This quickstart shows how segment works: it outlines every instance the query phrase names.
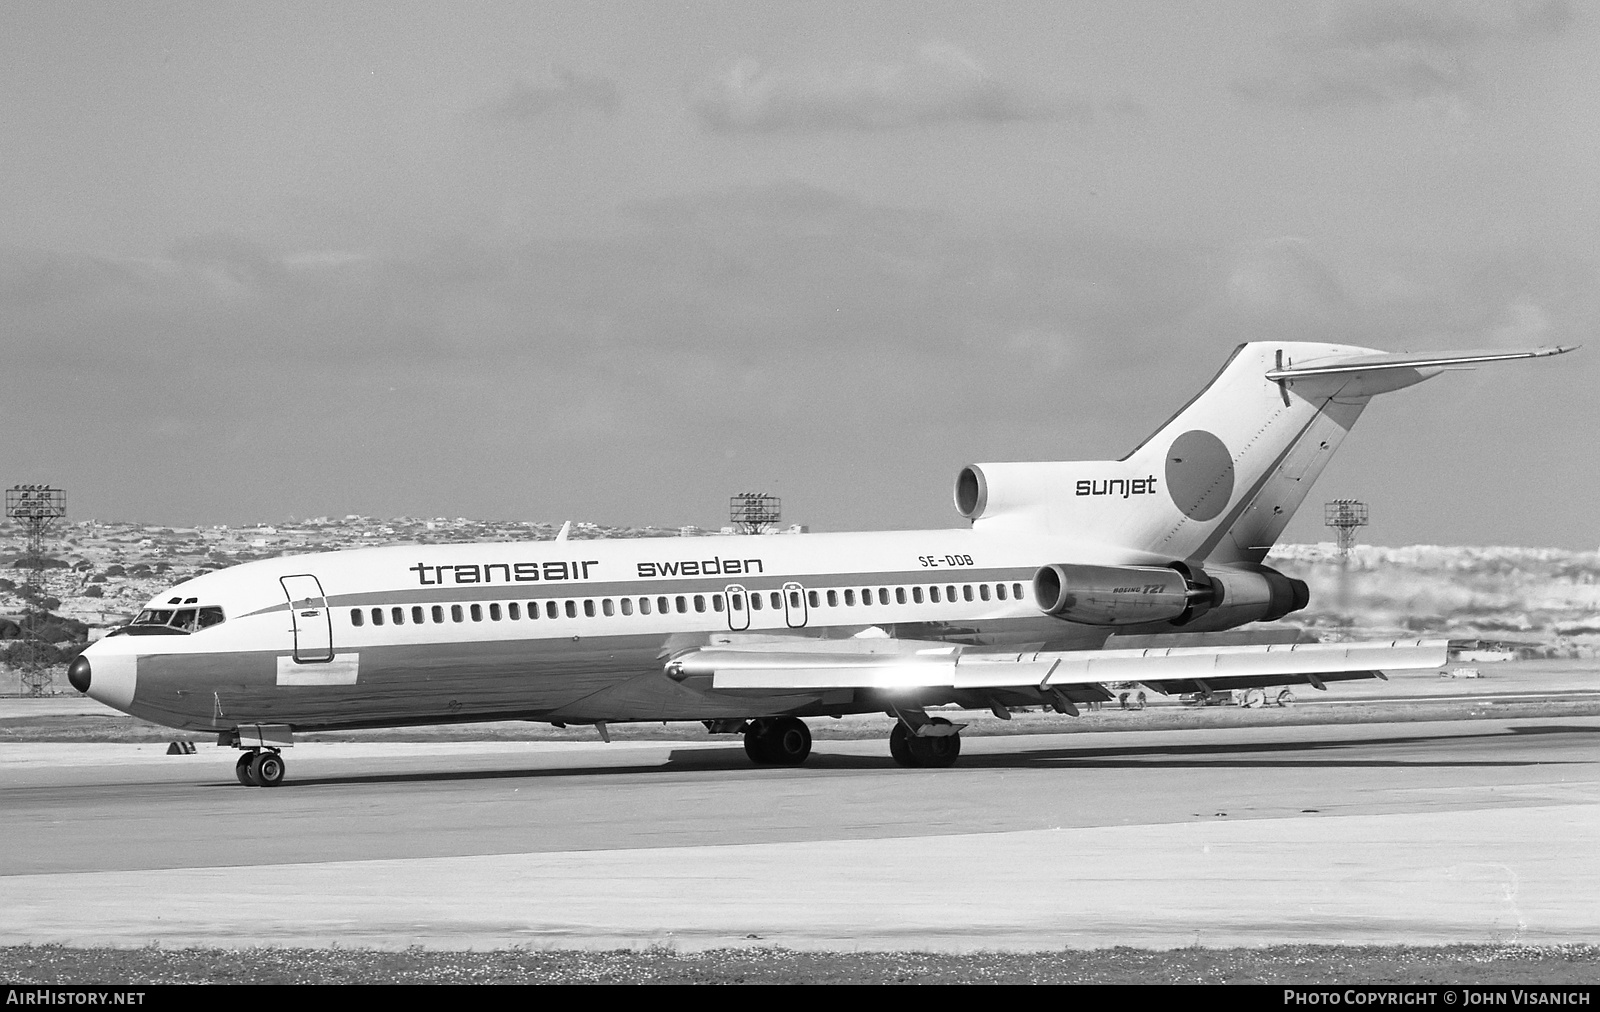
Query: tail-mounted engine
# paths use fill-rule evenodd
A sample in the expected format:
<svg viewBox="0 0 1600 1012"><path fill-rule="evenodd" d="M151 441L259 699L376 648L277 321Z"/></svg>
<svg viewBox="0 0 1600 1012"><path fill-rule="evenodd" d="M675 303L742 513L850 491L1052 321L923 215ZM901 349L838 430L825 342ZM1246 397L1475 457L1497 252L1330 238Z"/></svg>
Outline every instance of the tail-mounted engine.
<svg viewBox="0 0 1600 1012"><path fill-rule="evenodd" d="M1209 571L1179 561L1164 567L1117 567L1067 564L1046 565L1036 573L1033 583L1036 602L1044 612L1066 621L1095 626L1127 626L1159 623L1185 627L1206 615L1205 627L1212 629L1228 628L1249 622L1275 620L1306 606L1309 596L1307 585L1264 566L1218 566Z"/></svg>

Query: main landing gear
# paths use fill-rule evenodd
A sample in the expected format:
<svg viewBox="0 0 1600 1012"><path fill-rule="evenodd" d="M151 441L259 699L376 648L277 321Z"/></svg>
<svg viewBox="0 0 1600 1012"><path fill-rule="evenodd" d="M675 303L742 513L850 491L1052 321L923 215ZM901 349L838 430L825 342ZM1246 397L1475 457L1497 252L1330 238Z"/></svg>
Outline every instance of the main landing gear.
<svg viewBox="0 0 1600 1012"><path fill-rule="evenodd" d="M281 754L274 748L264 750L251 750L243 752L236 763L236 776L241 785L267 787L279 785L283 781L286 770L285 762Z"/></svg>
<svg viewBox="0 0 1600 1012"><path fill-rule="evenodd" d="M942 768L954 765L960 754L960 727L941 717L927 718L914 728L902 717L896 721L889 740L890 754L898 765L910 768Z"/></svg>
<svg viewBox="0 0 1600 1012"><path fill-rule="evenodd" d="M759 718L749 721L744 730L744 747L749 758L758 765L798 766L805 761L811 750L811 736L807 725L800 719L793 717Z"/></svg>

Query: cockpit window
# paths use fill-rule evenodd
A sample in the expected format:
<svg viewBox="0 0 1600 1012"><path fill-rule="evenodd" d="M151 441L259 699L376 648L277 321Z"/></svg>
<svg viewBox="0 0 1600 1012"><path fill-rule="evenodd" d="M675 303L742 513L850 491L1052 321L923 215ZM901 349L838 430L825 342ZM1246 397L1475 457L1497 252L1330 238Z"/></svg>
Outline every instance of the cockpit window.
<svg viewBox="0 0 1600 1012"><path fill-rule="evenodd" d="M191 633L222 623L225 619L224 610L216 605L197 608L167 609L145 609L127 627L128 631L139 633Z"/></svg>

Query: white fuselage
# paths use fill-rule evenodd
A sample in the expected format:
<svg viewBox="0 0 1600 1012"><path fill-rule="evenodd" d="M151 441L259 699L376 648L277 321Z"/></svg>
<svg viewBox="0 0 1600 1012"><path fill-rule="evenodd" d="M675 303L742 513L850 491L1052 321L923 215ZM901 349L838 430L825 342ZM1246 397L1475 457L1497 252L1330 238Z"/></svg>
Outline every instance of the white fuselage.
<svg viewBox="0 0 1600 1012"><path fill-rule="evenodd" d="M90 696L152 721L190 729L223 729L246 723L287 724L299 730L515 718L581 721L749 717L768 711L832 713L881 709L881 702L849 693L763 700L680 685L662 674L672 655L709 644L758 637L845 638L876 630L897 638L995 644L1050 644L1058 648L1099 646L1110 630L1067 624L1040 612L1030 584L1040 566L1064 561L1111 565L1159 562L1140 553L1035 536L938 531L400 546L277 558L200 576L154 597L147 607L152 612L221 607L225 621L187 634L139 628L104 639L85 651L94 671Z"/></svg>

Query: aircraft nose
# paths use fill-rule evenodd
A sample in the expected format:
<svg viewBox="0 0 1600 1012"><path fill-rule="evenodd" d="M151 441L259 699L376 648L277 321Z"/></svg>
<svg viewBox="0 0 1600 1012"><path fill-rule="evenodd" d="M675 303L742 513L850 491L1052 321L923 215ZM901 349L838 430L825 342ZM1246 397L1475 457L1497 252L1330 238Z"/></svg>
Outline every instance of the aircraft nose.
<svg viewBox="0 0 1600 1012"><path fill-rule="evenodd" d="M80 654L71 664L68 669L67 676L71 685L81 693L87 693L91 684L92 667L88 658Z"/></svg>
<svg viewBox="0 0 1600 1012"><path fill-rule="evenodd" d="M116 640L103 640L90 645L69 667L68 676L72 685L93 699L126 713L133 702L137 680L138 657L120 637Z"/></svg>

